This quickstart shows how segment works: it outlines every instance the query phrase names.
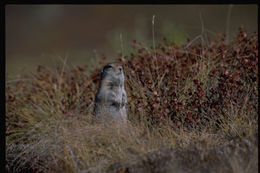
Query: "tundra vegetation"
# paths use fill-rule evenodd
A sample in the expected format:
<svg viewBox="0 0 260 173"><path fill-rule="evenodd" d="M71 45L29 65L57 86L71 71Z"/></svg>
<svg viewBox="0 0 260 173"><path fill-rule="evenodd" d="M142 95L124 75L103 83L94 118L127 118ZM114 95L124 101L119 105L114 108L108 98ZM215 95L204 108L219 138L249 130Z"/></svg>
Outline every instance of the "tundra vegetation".
<svg viewBox="0 0 260 173"><path fill-rule="evenodd" d="M180 45L170 42L166 38L150 47L139 41L132 40L133 51L128 55L119 55L118 61L123 64L126 77L125 85L128 98L128 128L122 128L116 124L110 125L96 123L93 119L93 107L95 94L97 90L101 68L108 60L104 58L94 67L82 66L71 68L64 64L54 70L39 65L32 73L21 74L18 79L11 81L6 81L6 172L126 172L257 172L258 168L258 84L258 33L248 33L240 27L237 34L228 44L223 34L218 34L211 38L201 35Z"/></svg>

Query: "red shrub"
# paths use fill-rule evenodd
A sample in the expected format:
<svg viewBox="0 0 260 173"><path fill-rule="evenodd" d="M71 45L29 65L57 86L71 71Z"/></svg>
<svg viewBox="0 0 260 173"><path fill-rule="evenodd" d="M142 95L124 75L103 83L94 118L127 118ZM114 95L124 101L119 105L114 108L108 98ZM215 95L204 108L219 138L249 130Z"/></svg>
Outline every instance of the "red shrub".
<svg viewBox="0 0 260 173"><path fill-rule="evenodd" d="M136 52L119 60L123 63L126 77L126 86L128 97L128 113L130 119L136 118L146 118L152 120L153 123L160 125L166 120L171 120L177 128L182 125L186 127L199 127L208 122L209 119L218 120L220 114L225 116L225 109L231 105L235 105L239 107L243 106L245 98L249 99L246 106L256 112L257 100L258 94L257 89L257 85L258 42L256 33L250 36L243 30L239 28L239 33L229 45L224 44L225 37L221 36L215 40L208 39L204 40L204 44L189 41L181 47L174 44L170 43L165 39L154 48L146 48L142 43L135 40L131 41ZM22 80L13 84L7 84L6 89L7 119L12 118L12 121L16 121L15 126L23 125L19 120L19 108L30 105L32 110L35 106L52 102L53 109L56 113L64 115L71 114L77 115L84 114L92 110L93 103L98 84L101 67L105 62L100 62L99 68L95 68L90 74L86 74L88 67L77 67L68 73L59 68L55 74L43 66L38 66L36 71L31 80L27 81ZM15 127L8 123L8 128ZM47 101L46 97L52 99Z"/></svg>

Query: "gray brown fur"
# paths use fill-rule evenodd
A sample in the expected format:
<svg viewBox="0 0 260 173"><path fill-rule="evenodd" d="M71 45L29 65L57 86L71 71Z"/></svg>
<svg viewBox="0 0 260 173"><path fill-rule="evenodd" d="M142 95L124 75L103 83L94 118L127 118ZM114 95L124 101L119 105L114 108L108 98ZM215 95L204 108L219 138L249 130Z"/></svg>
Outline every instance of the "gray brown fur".
<svg viewBox="0 0 260 173"><path fill-rule="evenodd" d="M127 119L126 107L127 99L127 95L124 86L124 80L125 82L124 74L122 66L116 63L110 63L105 66L104 67L101 73L101 77L98 90L96 94L94 108L94 113L95 117L102 120L102 119L111 118L114 120L119 120L125 122Z"/></svg>

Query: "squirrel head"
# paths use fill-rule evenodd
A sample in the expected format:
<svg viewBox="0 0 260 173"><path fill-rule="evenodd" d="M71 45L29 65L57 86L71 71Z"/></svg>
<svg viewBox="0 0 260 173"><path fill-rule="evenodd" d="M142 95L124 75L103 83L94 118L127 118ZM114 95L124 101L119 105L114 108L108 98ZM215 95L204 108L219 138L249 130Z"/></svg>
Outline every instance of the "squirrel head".
<svg viewBox="0 0 260 173"><path fill-rule="evenodd" d="M124 81L124 74L122 65L121 65L118 63L108 63L108 64L104 66L102 71L101 74L101 80L105 79L104 78L108 79L112 81L116 81L115 80L119 82L119 83L123 83Z"/></svg>

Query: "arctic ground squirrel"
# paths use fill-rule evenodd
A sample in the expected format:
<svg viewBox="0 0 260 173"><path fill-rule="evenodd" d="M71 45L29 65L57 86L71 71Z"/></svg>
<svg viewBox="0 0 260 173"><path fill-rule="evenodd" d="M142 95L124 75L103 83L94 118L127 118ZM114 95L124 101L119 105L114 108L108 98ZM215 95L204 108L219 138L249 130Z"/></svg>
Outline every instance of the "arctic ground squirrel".
<svg viewBox="0 0 260 173"><path fill-rule="evenodd" d="M101 120L105 120L110 119L125 123L127 119L126 105L127 103L127 95L125 90L124 83L125 79L123 69L121 65L117 63L110 63L106 65L105 65L101 73L100 81L99 85L98 90L95 97L94 111L94 115L97 119Z"/></svg>

